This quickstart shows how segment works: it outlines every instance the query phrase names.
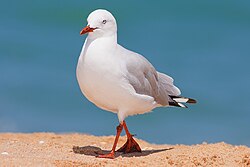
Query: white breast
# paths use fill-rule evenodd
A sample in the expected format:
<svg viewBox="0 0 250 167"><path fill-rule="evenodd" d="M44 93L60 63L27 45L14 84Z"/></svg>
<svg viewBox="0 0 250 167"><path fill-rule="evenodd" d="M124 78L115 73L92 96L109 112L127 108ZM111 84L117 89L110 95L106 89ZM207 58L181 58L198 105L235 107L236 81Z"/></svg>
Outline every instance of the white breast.
<svg viewBox="0 0 250 167"><path fill-rule="evenodd" d="M107 54L106 47L105 50L100 49L104 46L97 46L99 45L98 41L88 46L87 50L84 55L82 53L78 61L77 70L77 78L82 92L88 99L99 107L113 112L117 112L120 101L122 101L123 96L119 95L126 93L122 86L123 82L122 81L122 76L120 71L121 69L119 62L116 62L114 58L110 54L114 52L110 51ZM99 47L99 50L95 49Z"/></svg>
<svg viewBox="0 0 250 167"><path fill-rule="evenodd" d="M84 95L92 102L96 105L101 108L109 111L116 112L120 111L125 112L122 117L125 117L129 115L137 114L150 111L153 107L154 100L152 97L148 97L144 95L138 95L130 84L126 78L126 73L127 71L125 62L121 58L116 55L116 50L107 49L107 46L104 47L103 45L97 46L104 43L92 42L91 44L85 43L85 47L82 52L79 58L77 68L77 79L81 90ZM98 50L95 48L99 48ZM115 47L112 48L115 49Z"/></svg>

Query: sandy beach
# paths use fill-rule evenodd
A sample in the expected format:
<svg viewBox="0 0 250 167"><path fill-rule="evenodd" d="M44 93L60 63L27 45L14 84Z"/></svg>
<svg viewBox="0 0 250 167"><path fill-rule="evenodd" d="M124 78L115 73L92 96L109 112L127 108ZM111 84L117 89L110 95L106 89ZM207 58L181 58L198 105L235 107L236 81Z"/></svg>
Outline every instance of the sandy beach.
<svg viewBox="0 0 250 167"><path fill-rule="evenodd" d="M98 154L108 152L112 147L114 136L104 136L100 137L83 134L65 134L43 133L22 134L14 133L2 133L0 136L0 166L80 166L158 166L250 166L250 148L245 146L236 146L224 143L225 142L211 144L205 143L194 145L159 145L151 144L139 139L136 139L139 143L142 149L142 153L132 153L128 154L116 153L116 159L102 159L94 157ZM119 141L117 148L123 145L126 141L126 137L122 136Z"/></svg>

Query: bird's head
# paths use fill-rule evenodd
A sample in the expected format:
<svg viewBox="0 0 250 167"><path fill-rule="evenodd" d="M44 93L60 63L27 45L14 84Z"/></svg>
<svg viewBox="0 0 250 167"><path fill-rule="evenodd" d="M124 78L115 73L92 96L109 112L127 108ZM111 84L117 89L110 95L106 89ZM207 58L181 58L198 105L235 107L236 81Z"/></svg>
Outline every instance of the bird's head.
<svg viewBox="0 0 250 167"><path fill-rule="evenodd" d="M80 35L82 35L88 33L89 33L89 36L93 37L97 37L108 36L116 34L117 30L116 20L115 19L111 13L109 11L101 9L98 9L89 14L89 15L87 19L88 23L86 27L81 30Z"/></svg>

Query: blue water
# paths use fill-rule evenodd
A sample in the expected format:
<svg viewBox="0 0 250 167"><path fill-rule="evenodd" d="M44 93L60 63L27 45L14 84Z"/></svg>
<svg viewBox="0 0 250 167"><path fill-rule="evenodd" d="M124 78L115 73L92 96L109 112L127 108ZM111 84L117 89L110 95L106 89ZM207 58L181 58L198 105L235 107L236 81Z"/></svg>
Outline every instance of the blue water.
<svg viewBox="0 0 250 167"><path fill-rule="evenodd" d="M204 141L211 142L224 141L233 144L242 144L250 146L250 86L250 1L239 0L235 1L230 0L184 1L163 1L151 2L131 0L124 2L114 0L110 1L64 1L55 0L33 1L29 0L23 1L13 0L1 2L0 11L0 132L74 132L87 133L95 135L114 135L118 120L115 114L103 111L92 104L81 94L76 80L75 71L77 61L81 48L86 36L79 36L79 32L86 24L86 18L91 11L98 8L106 8L114 14L118 23L118 42L128 48L144 55L159 71L164 72L175 78L175 83L182 91L183 95L193 97L199 101L197 105L190 105L188 109L164 108L156 109L151 113L127 118L127 123L131 132L137 134L138 137L153 143L182 144L196 144Z"/></svg>

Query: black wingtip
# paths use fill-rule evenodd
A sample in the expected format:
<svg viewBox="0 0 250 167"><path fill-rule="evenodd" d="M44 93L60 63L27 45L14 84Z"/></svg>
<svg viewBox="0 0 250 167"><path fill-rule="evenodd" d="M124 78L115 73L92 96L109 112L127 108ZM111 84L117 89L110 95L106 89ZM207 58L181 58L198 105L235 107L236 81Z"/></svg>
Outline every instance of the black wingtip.
<svg viewBox="0 0 250 167"><path fill-rule="evenodd" d="M183 100L182 103L193 103L193 104L198 102L194 99L186 97L179 96L169 95L170 98L175 101L180 102L178 99L185 99L188 101L183 102Z"/></svg>
<svg viewBox="0 0 250 167"><path fill-rule="evenodd" d="M189 98L187 102L188 103L193 103L194 104L198 102L194 99Z"/></svg>

